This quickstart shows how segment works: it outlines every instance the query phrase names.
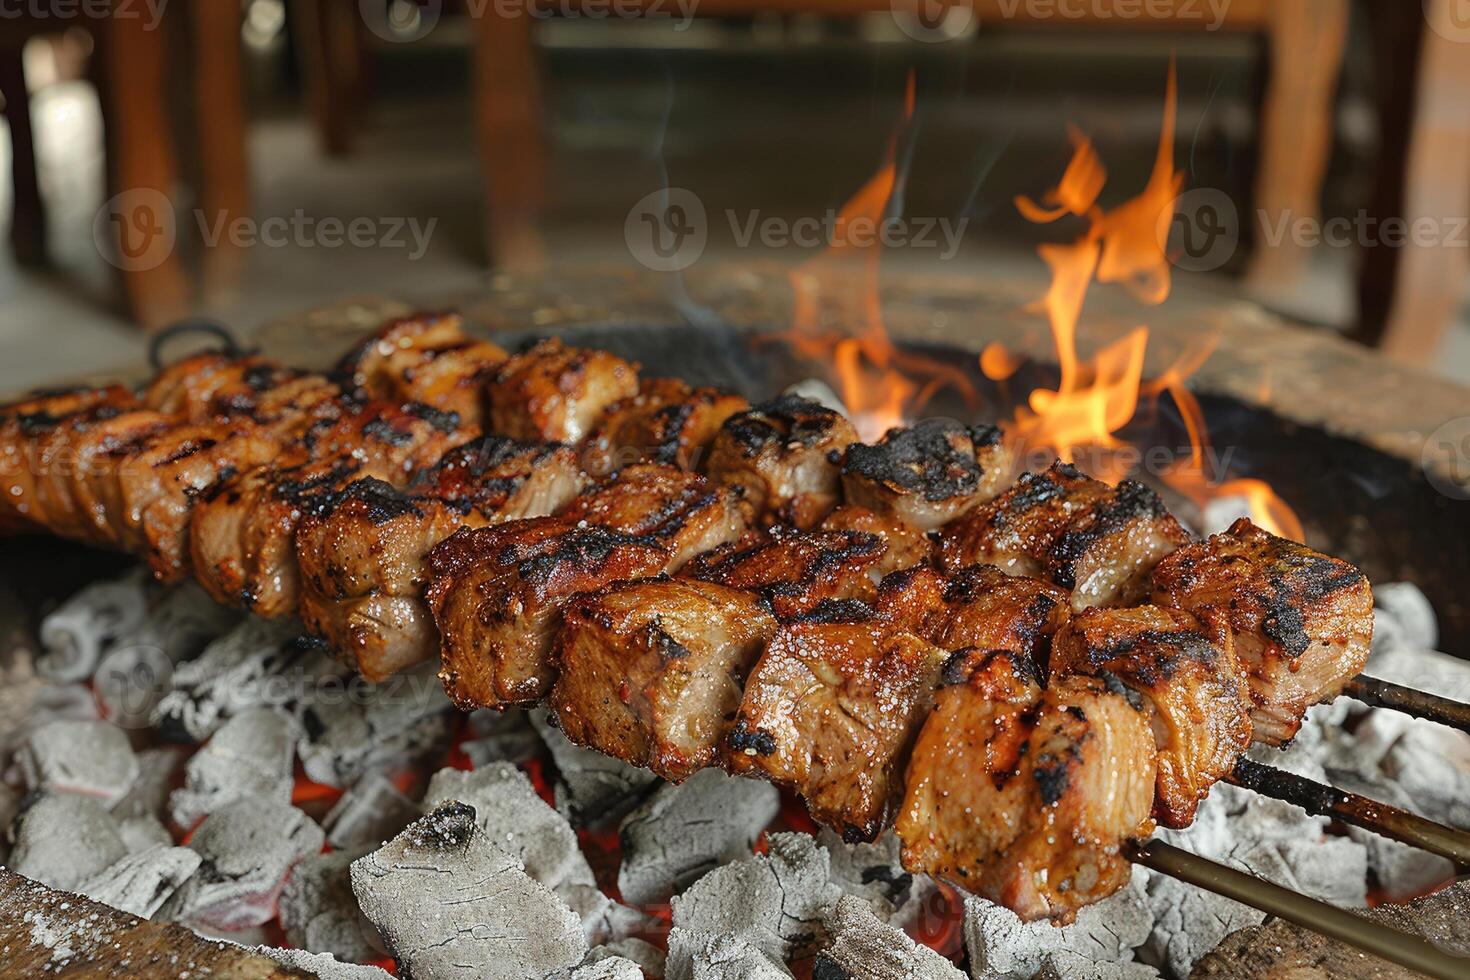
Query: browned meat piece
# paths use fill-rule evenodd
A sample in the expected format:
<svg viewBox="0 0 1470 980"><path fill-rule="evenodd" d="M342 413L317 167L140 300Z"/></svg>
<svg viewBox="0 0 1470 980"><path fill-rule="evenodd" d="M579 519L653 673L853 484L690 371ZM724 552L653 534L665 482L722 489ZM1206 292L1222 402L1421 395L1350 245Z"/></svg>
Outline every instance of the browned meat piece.
<svg viewBox="0 0 1470 980"><path fill-rule="evenodd" d="M544 340L522 353L511 357L494 371L489 387L491 430L523 440L577 442L584 439L609 405L638 393L638 367L603 351L568 347L556 338Z"/></svg>
<svg viewBox="0 0 1470 980"><path fill-rule="evenodd" d="M708 447L728 417L749 407L746 398L712 387L694 388L680 380L660 378L644 381L637 395L612 404L591 434L583 453L583 466L592 476L603 477L627 465L647 460L695 471L702 465Z"/></svg>
<svg viewBox="0 0 1470 980"><path fill-rule="evenodd" d="M828 600L871 598L875 589L872 572L884 555L885 545L874 535L856 532L816 531L806 533L776 527L765 541L727 545L697 557L685 567L682 575L755 592L777 617L786 620L802 616Z"/></svg>
<svg viewBox="0 0 1470 980"><path fill-rule="evenodd" d="M784 523L805 530L815 526L840 502L839 463L843 452L859 438L848 419L812 400L794 396L784 396L728 418L711 445L706 471L712 478L741 490L752 521L765 525Z"/></svg>
<svg viewBox="0 0 1470 980"><path fill-rule="evenodd" d="M1008 907L1024 920L1050 918L1062 924L1071 921L1077 910L1114 892L1128 882L1132 866L1119 852L1124 840L1149 834L1155 774L1154 742L1146 719L1121 696L1110 692L1100 679L1070 676L1041 692L1033 666L1024 657L1005 651L956 653L944 671L945 684L915 746L908 770L906 793L896 824L907 869L950 879L967 890Z"/></svg>
<svg viewBox="0 0 1470 980"><path fill-rule="evenodd" d="M460 317L450 314L423 314L390 322L357 345L338 365L337 371L348 388L368 398L421 403L442 411L456 413L465 423L482 426L484 403L483 388L494 368L506 360L506 351L492 343L472 339L464 334Z"/></svg>
<svg viewBox="0 0 1470 980"><path fill-rule="evenodd" d="M561 623L561 608L575 593L593 590L620 580L642 578L662 572L670 554L652 538L626 534L595 526L579 526L557 517L531 519L456 532L429 553L431 584L425 596L442 639L440 677L449 696L462 707L503 707L532 703L546 696L556 678L556 665L551 656L553 639Z"/></svg>
<svg viewBox="0 0 1470 980"><path fill-rule="evenodd" d="M1336 696L1347 682L1362 670L1369 654L1373 625L1371 584L1357 567L1268 533L1242 517L1225 532L1175 552L1155 568L1153 602L1190 611L1203 620L1218 619L1228 626L1249 684L1256 740L1275 745L1289 741L1295 734L1308 707Z"/></svg>
<svg viewBox="0 0 1470 980"><path fill-rule="evenodd" d="M550 514L586 485L572 449L558 444L527 444L497 436L486 436L450 450L435 466L418 474L405 492L375 478L355 481L303 519L296 535L296 555L302 573L301 616L310 631L327 639L366 679L376 682L436 654L440 639L421 594L428 581L426 553L456 529Z"/></svg>
<svg viewBox="0 0 1470 980"><path fill-rule="evenodd" d="M567 505L560 514L569 520L608 527L628 534L653 536L672 553L667 571L675 571L693 557L739 539L746 530L745 517L732 490L696 474L669 465L649 463L623 468L613 478L590 488Z"/></svg>
<svg viewBox="0 0 1470 980"><path fill-rule="evenodd" d="M842 485L846 501L885 514L922 531L935 529L969 512L1002 492L1010 482L1011 458L997 427L989 425L966 427L952 420L926 419L907 427L890 429L877 444L854 444L847 449L842 468Z"/></svg>
<svg viewBox="0 0 1470 980"><path fill-rule="evenodd" d="M250 415L259 396L300 375L258 355L236 355L215 351L206 351L183 358L162 368L143 392L142 401L148 408L194 422L206 422L219 415Z"/></svg>
<svg viewBox="0 0 1470 980"><path fill-rule="evenodd" d="M840 831L847 841L871 840L890 821L902 790L903 772L913 739L928 712L946 653L916 636L876 622L803 624L782 627L773 637L746 682L743 699L727 741L727 764L734 773L765 777L802 795L814 820Z"/></svg>
<svg viewBox="0 0 1470 980"><path fill-rule="evenodd" d="M1008 575L991 566L975 565L946 576L931 567L919 567L891 574L880 583L876 605L879 613L894 625L915 633L947 651L974 647L984 650L1005 649L1026 655L1037 663L1044 663L1052 635L1067 620L1068 600L1066 592L1036 579Z"/></svg>
<svg viewBox="0 0 1470 980"><path fill-rule="evenodd" d="M1115 488L1089 478L1069 464L1057 463L1042 474L1025 473L1009 491L942 530L940 554L944 567L954 570L977 562L994 565L1010 574L1045 578L1072 591L1072 608L1134 604L1147 594L1147 574L1161 558L1190 541L1187 532L1164 508L1156 493L1134 480L1124 480Z"/></svg>
<svg viewBox="0 0 1470 980"><path fill-rule="evenodd" d="M715 762L741 699L744 678L778 624L751 593L704 582L661 578L619 585L574 598L566 609L556 648L562 669L550 702L567 737L635 765L647 767L665 779L679 781Z"/></svg>
<svg viewBox="0 0 1470 980"><path fill-rule="evenodd" d="M872 534L882 540L886 547L882 558L874 567L873 571L880 575L928 562L932 550L930 540L924 532L891 516L877 513L864 507L849 504L838 507L821 522L819 529L825 531L846 531Z"/></svg>
<svg viewBox="0 0 1470 980"><path fill-rule="evenodd" d="M1090 609L1075 615L1054 639L1050 670L1054 679L1074 672L1118 680L1146 704L1159 755L1154 816L1167 827L1182 828L1192 823L1197 806L1216 781L1228 773L1253 739L1247 687L1227 629L1205 623L1186 612L1147 605L1128 609Z"/></svg>

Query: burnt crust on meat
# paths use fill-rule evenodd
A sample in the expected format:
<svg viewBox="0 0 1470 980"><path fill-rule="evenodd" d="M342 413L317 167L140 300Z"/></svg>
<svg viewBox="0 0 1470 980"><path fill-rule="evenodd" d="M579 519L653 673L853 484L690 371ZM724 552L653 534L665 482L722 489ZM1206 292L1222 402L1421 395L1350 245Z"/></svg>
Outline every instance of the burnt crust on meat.
<svg viewBox="0 0 1470 980"><path fill-rule="evenodd" d="M843 461L842 478L847 501L890 514L922 530L929 530L951 521L1002 492L1012 464L995 426L967 427L949 419L925 419L907 427L891 428L877 444L854 444L848 448Z"/></svg>
<svg viewBox="0 0 1470 980"><path fill-rule="evenodd" d="M678 379L658 378L644 381L636 395L611 405L587 440L583 455L584 468L594 476L604 476L634 462L648 461L695 471L702 466L709 444L729 417L750 407L746 398L714 387L694 387Z"/></svg>
<svg viewBox="0 0 1470 980"><path fill-rule="evenodd" d="M696 557L681 572L686 576L755 592L771 612L783 621L800 617L828 600L861 599L873 595L874 586L870 572L882 557L886 546L877 536L860 532L815 531L803 532L776 527L767 539L753 544L730 544Z"/></svg>

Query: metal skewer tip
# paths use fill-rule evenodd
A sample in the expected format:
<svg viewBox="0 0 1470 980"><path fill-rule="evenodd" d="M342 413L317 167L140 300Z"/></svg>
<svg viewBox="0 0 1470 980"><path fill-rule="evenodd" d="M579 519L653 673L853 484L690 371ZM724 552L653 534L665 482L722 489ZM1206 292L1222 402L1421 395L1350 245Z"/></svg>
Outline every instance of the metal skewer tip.
<svg viewBox="0 0 1470 980"><path fill-rule="evenodd" d="M1371 706L1390 709L1470 733L1470 704L1457 701L1364 675L1358 675L1349 682L1341 693Z"/></svg>

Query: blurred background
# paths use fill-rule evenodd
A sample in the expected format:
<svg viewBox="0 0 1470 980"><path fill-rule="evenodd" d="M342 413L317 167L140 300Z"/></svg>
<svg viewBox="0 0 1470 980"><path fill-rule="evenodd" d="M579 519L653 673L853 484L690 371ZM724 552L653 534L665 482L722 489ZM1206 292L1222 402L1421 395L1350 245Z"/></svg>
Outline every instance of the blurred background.
<svg viewBox="0 0 1470 980"><path fill-rule="evenodd" d="M1098 201L1107 208L1142 191L1156 162L1171 57L1177 66L1178 113L1171 144L1183 191L1168 240L1178 291L1253 301L1313 330L1339 332L1399 360L1470 382L1470 338L1464 298L1470 179L1470 5L1455 0L914 0L196 0L12 0L0 4L0 218L10 246L0 251L0 388L139 360L149 330L185 315L216 316L244 335L277 317L358 296L390 296L437 307L492 285L495 277L583 263L658 264L637 241L646 201L669 187L689 192L703 213L701 261L802 263L826 245L789 234L798 219L835 214L883 164L892 143L899 181L889 207L932 229L930 246L907 241L885 250L884 267L1047 283L1035 246L1061 233L1018 213L1018 194L1045 204L1085 133L1108 173Z"/></svg>

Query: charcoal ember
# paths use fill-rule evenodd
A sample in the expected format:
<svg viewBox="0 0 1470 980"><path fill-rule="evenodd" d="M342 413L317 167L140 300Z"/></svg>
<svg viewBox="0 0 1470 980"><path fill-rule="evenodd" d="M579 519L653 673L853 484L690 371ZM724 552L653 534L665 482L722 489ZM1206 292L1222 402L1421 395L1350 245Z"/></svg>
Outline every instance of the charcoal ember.
<svg viewBox="0 0 1470 980"><path fill-rule="evenodd" d="M660 924L658 920L640 910L613 900L595 885L579 882L568 882L557 889L557 895L573 912L581 923L584 936L590 945L606 944L626 940L635 934L657 928Z"/></svg>
<svg viewBox="0 0 1470 980"><path fill-rule="evenodd" d="M964 975L946 958L929 948L918 944L901 930L882 921L865 901L854 896L843 896L826 917L826 928L831 938L830 945L817 954L812 971L813 978L840 977L867 980L964 980Z"/></svg>
<svg viewBox="0 0 1470 980"><path fill-rule="evenodd" d="M516 859L490 841L477 827L474 807L452 801L436 808L378 851L356 861L351 868L352 887L361 908L389 945L404 974L422 980L471 977L491 980L545 976L581 963L589 948L576 917L551 890L524 873Z"/></svg>
<svg viewBox="0 0 1470 980"><path fill-rule="evenodd" d="M558 773L555 789L556 808L575 826L604 826L614 824L634 808L652 791L658 780L651 772L634 767L604 754L572 744L549 720L545 709L537 708L527 713L532 724L553 757Z"/></svg>
<svg viewBox="0 0 1470 980"><path fill-rule="evenodd" d="M158 910L199 867L202 860L198 853L188 848L165 845L156 845L144 850L129 854L104 870L86 878L76 889L79 893L99 902L150 920Z"/></svg>
<svg viewBox="0 0 1470 980"><path fill-rule="evenodd" d="M202 743L234 714L258 706L292 707L309 694L309 688L316 678L335 676L343 671L319 644L301 640L302 627L295 620L269 620L251 616L210 643L198 657L175 667L168 690L151 712L152 724L176 739Z"/></svg>
<svg viewBox="0 0 1470 980"><path fill-rule="evenodd" d="M174 843L173 836L160 820L150 815L118 818L119 834L130 854L135 854L159 845L168 846Z"/></svg>
<svg viewBox="0 0 1470 980"><path fill-rule="evenodd" d="M978 980L1026 980L1049 968L1062 977L1142 978L1155 976L1154 968L1134 962L1134 949L1150 937L1156 918L1146 890L1151 875L1136 867L1128 886L1096 904L1082 908L1073 924L1059 928L1046 921L1022 922L1012 911L978 897L967 897L964 908L964 937L970 960L971 975Z"/></svg>
<svg viewBox="0 0 1470 980"><path fill-rule="evenodd" d="M350 869L351 863L368 851L364 849L359 851L335 851L305 858L293 870L279 899L279 919L287 940L292 946L320 953L328 953L345 962L354 963L373 959L380 955L369 940L370 927L362 921L356 898L351 890Z"/></svg>
<svg viewBox="0 0 1470 980"><path fill-rule="evenodd" d="M96 721L99 717L96 701L90 689L82 684L56 685L38 680L22 669L9 671L0 680L0 760L19 751L33 731L59 721Z"/></svg>
<svg viewBox="0 0 1470 980"><path fill-rule="evenodd" d="M319 692L302 713L303 734L297 749L307 776L316 782L345 789L369 770L381 770L404 764L415 764L447 747L451 733L451 706L435 673L436 665L427 663L376 686L354 679L336 697Z"/></svg>
<svg viewBox="0 0 1470 980"><path fill-rule="evenodd" d="M487 839L520 861L526 874L555 891L572 884L595 885L594 875L579 847L577 835L566 820L537 794L527 775L508 763L497 763L469 772L446 768L433 775L423 802L426 811L454 799L475 807L477 826Z"/></svg>
<svg viewBox="0 0 1470 980"><path fill-rule="evenodd" d="M779 794L770 783L737 778L715 769L704 769L682 784L664 784L624 819L620 827L622 858L617 887L624 900L635 905L663 902L720 864L748 855L755 840L779 810Z"/></svg>
<svg viewBox="0 0 1470 980"><path fill-rule="evenodd" d="M494 762L520 763L535 756L541 749L542 741L536 730L530 723L525 712L520 710L495 711L487 709L478 709L467 716L470 736L459 746L476 769Z"/></svg>
<svg viewBox="0 0 1470 980"><path fill-rule="evenodd" d="M1413 650L1431 651L1436 648L1439 637L1437 618L1433 607L1420 589L1410 582L1376 584L1373 590L1375 610L1375 652L1379 647L1379 628L1384 627L1384 635ZM1382 621L1385 617L1392 622L1387 624Z"/></svg>
<svg viewBox="0 0 1470 980"><path fill-rule="evenodd" d="M139 772L139 764L126 733L121 728L107 722L58 720L42 725L31 732L17 756L28 786L33 790L65 792L97 797L109 806L120 800L128 791Z"/></svg>
<svg viewBox="0 0 1470 980"><path fill-rule="evenodd" d="M322 820L328 843L336 850L351 850L375 848L395 836L422 813L420 805L404 795L383 772L364 773L343 795Z"/></svg>
<svg viewBox="0 0 1470 980"><path fill-rule="evenodd" d="M591 963L615 956L634 962L642 971L642 975L650 980L662 980L665 972L666 955L664 951L651 943L639 938L626 938L597 946L590 950L585 962Z"/></svg>
<svg viewBox="0 0 1470 980"><path fill-rule="evenodd" d="M198 821L239 799L252 799L282 804L289 803L292 789L295 728L293 720L277 708L253 708L232 717L185 765L185 785L170 795L169 806L171 818L181 828L192 828Z"/></svg>
<svg viewBox="0 0 1470 980"><path fill-rule="evenodd" d="M179 890L161 911L167 918L193 926L230 933L269 922L277 913L277 899L291 870L302 858L319 852L325 838L320 828L303 812L286 804L246 798L233 802L210 815L197 828L187 844L202 857L201 867Z"/></svg>
<svg viewBox="0 0 1470 980"><path fill-rule="evenodd" d="M36 661L37 672L43 677L59 683L85 681L92 677L105 652L121 638L138 632L146 621L152 596L148 577L142 569L137 569L115 580L96 582L82 589L42 619L38 631L42 652Z"/></svg>
<svg viewBox="0 0 1470 980"><path fill-rule="evenodd" d="M841 889L830 881L829 855L810 836L794 832L770 835L768 853L725 864L701 878L672 901L672 924L684 934L676 946L671 935L668 968L670 978L690 977L694 972L694 962L716 937L730 937L735 943L763 954L752 963L764 959L778 965L810 954L826 940L823 917L841 896ZM730 953L729 943L719 947Z"/></svg>
<svg viewBox="0 0 1470 980"><path fill-rule="evenodd" d="M9 863L11 870L56 888L73 891L83 881L108 868L127 855L127 847L120 834L117 819L95 798L68 794L44 793L31 799L16 819L12 827L14 844Z"/></svg>
<svg viewBox="0 0 1470 980"><path fill-rule="evenodd" d="M1148 883L1148 901L1155 914L1155 922L1148 938L1136 953L1141 962L1154 966L1167 976L1188 978L1196 961L1209 953L1228 935L1242 929L1258 925L1266 918L1265 913L1169 877L1157 874L1150 876Z"/></svg>
<svg viewBox="0 0 1470 980"><path fill-rule="evenodd" d="M766 950L750 941L748 937L731 934L713 934L676 928L669 933L669 951L665 976L667 980L791 980L792 973Z"/></svg>
<svg viewBox="0 0 1470 980"><path fill-rule="evenodd" d="M644 973L636 962L617 956L608 956L599 959L586 961L570 969L549 974L546 980L643 980Z"/></svg>
<svg viewBox="0 0 1470 980"><path fill-rule="evenodd" d="M113 813L123 819L149 817L158 818L164 815L167 802L188 751L181 746L162 746L142 750L136 753L138 773L127 794L112 807Z"/></svg>
<svg viewBox="0 0 1470 980"><path fill-rule="evenodd" d="M378 967L340 962L329 953L315 953L300 949L275 948L267 946L257 946L254 951L289 969L298 971L322 980L391 980L392 975Z"/></svg>
<svg viewBox="0 0 1470 980"><path fill-rule="evenodd" d="M1432 891L1452 878L1455 873L1455 864L1448 859L1358 828L1349 828L1349 836L1365 848L1368 866L1379 891L1390 902L1405 901ZM1395 801L1380 794L1379 800L1397 805L1410 802L1406 800Z"/></svg>
<svg viewBox="0 0 1470 980"><path fill-rule="evenodd" d="M881 920L904 929L914 923L938 890L929 876L911 874L903 868L900 857L901 843L892 831L886 832L872 843L847 843L831 828L822 828L817 837L818 844L828 852L832 880L847 894L864 899Z"/></svg>

